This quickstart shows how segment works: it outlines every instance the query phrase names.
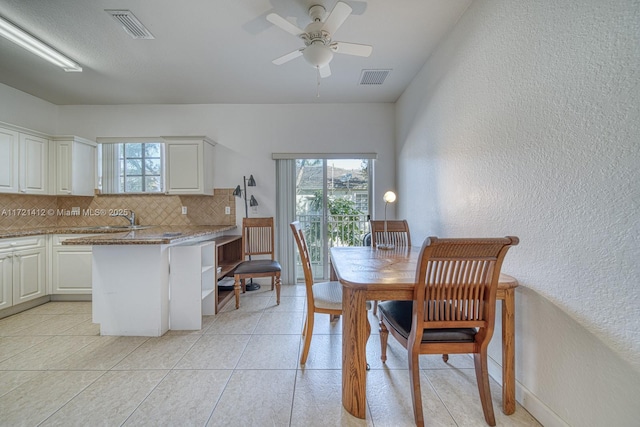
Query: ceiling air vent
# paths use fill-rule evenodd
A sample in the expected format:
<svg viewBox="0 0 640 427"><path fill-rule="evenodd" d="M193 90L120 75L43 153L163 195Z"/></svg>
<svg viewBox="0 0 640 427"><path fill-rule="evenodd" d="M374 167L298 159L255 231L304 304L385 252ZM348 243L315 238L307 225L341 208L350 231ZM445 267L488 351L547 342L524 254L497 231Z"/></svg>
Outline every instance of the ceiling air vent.
<svg viewBox="0 0 640 427"><path fill-rule="evenodd" d="M117 21L121 24L125 31L134 39L153 39L155 38L150 32L133 14L130 10L104 10L109 14Z"/></svg>
<svg viewBox="0 0 640 427"><path fill-rule="evenodd" d="M382 85L389 74L391 70L389 69L380 69L376 70L362 70L359 85Z"/></svg>

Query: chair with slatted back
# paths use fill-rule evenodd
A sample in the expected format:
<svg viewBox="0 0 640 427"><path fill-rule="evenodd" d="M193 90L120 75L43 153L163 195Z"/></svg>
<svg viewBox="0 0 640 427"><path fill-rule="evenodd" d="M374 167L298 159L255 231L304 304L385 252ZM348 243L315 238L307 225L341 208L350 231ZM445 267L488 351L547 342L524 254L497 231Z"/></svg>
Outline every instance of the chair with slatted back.
<svg viewBox="0 0 640 427"><path fill-rule="evenodd" d="M371 236L371 245L376 248L378 244L389 243L398 246L411 246L411 240L409 227L407 220L370 220ZM386 223L386 233L385 230L385 221Z"/></svg>
<svg viewBox="0 0 640 427"><path fill-rule="evenodd" d="M234 271L234 286L236 305L236 309L239 309L240 299L240 291L246 292L246 279L271 277L271 291L275 285L276 295L276 302L280 305L281 271L281 267L278 261L275 260L274 235L274 217L266 218L243 218L242 245L243 254L242 256L243 262L238 265ZM264 258L269 255L268 259ZM254 259L256 257L261 259Z"/></svg>
<svg viewBox="0 0 640 427"><path fill-rule="evenodd" d="M306 289L307 309L306 317L303 329L302 334L305 339L301 355L300 364L305 365L307 358L313 333L315 313L320 313L329 314L330 318L342 315L342 286L340 282L336 281L322 282L314 283L313 274L310 259L308 247L299 221L295 221L290 224L298 249L304 273ZM370 335L370 326L367 321L367 334ZM370 304L367 303L367 309L370 309Z"/></svg>
<svg viewBox="0 0 640 427"><path fill-rule="evenodd" d="M509 248L519 243L518 237L493 238L441 239L429 236L423 244L416 272L416 283L413 301L386 301L379 304L380 321L381 361L386 362L387 339L389 332L408 350L408 360L415 422L419 426L424 426L420 385L419 354L473 354L477 382L485 420L490 426L495 426L495 422L488 375L487 350L494 329L497 287L504 258Z"/></svg>
<svg viewBox="0 0 640 427"><path fill-rule="evenodd" d="M385 233L385 220L370 220L371 236L371 246L376 247L380 244L392 244L395 246L411 246L411 238L408 223L406 220L390 220L386 221L387 225ZM377 300L373 302L373 314L377 315L378 302Z"/></svg>

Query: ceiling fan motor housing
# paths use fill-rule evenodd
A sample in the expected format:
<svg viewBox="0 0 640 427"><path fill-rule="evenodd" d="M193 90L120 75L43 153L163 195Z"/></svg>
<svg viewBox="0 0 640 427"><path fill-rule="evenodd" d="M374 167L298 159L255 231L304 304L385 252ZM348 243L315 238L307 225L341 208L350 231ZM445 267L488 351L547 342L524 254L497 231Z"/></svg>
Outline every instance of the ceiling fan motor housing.
<svg viewBox="0 0 640 427"><path fill-rule="evenodd" d="M318 19L309 24L305 29L305 33L300 36L304 41L306 46L303 52L303 56L306 61L314 67L321 68L329 64L333 57L333 52L329 47L331 40L329 33L323 30L323 23ZM312 14L312 10L316 7L320 7L324 14L324 7L320 6L312 6L309 13Z"/></svg>

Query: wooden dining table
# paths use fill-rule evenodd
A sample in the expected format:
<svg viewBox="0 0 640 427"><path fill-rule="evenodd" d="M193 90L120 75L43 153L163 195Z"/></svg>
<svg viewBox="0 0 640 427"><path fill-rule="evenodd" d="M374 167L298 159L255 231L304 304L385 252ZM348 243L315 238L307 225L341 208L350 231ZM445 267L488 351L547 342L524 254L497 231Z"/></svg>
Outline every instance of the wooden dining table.
<svg viewBox="0 0 640 427"><path fill-rule="evenodd" d="M342 284L343 296L342 383L342 403L345 409L354 416L364 419L366 412L366 345L368 337L368 322L366 300L413 300L416 269L421 248L416 246L384 250L365 246L361 247L331 247L331 280L337 280ZM501 274L496 298L502 302L502 378L503 412L508 415L515 412L515 289L518 285L517 280L509 275Z"/></svg>

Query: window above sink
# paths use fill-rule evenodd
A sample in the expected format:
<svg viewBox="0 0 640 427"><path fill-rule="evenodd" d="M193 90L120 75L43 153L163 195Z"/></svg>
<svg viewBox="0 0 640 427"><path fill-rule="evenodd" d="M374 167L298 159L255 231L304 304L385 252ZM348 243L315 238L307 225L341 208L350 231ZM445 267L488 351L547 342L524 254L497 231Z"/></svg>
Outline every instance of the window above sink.
<svg viewBox="0 0 640 427"><path fill-rule="evenodd" d="M146 139L134 138L113 140L109 137L109 141L99 140L98 159L98 188L102 194L129 194L152 193L164 193L165 189L164 182L165 153L163 140L157 139Z"/></svg>

